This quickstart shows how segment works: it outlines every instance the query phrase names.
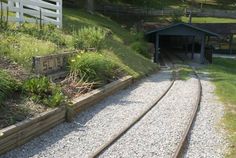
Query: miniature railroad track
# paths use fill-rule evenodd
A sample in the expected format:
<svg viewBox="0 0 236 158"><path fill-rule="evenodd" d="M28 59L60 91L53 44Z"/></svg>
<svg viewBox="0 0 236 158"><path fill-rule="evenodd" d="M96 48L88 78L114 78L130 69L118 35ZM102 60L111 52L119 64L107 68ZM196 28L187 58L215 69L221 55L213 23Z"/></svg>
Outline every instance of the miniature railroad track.
<svg viewBox="0 0 236 158"><path fill-rule="evenodd" d="M172 70L172 81L171 83L163 94L158 99L153 102L149 108L148 108L141 114L136 118L135 118L130 125L125 128L121 130L115 135L107 142L104 144L88 157L93 158L99 157L102 154L125 134L146 115L156 106L158 106L158 103L163 99L173 86L176 80L176 75L175 68L176 70L175 64L172 60L172 58L168 55L165 56L165 57L165 61L163 58L164 63L169 66L169 64L171 64ZM174 158L178 157L182 154L181 153L183 150L186 140L192 125L195 119L198 109L201 99L201 95L202 91L201 84L200 80L197 74L193 68L193 71L195 75L198 79L198 97L196 102L194 106L193 112L186 128L176 149L172 156ZM165 63L170 62L167 64Z"/></svg>
<svg viewBox="0 0 236 158"><path fill-rule="evenodd" d="M185 146L187 142L187 137L189 134L191 130L191 128L196 118L197 113L201 102L202 91L202 87L200 78L193 67L189 64L188 63L189 67L193 70L193 72L196 77L198 81L198 94L196 102L194 106L193 113L191 114L191 118L190 118L187 126L184 133L183 134L180 142L172 157L175 158L181 157L182 154ZM175 54L174 53L175 57L176 57L184 63L186 61L183 58Z"/></svg>

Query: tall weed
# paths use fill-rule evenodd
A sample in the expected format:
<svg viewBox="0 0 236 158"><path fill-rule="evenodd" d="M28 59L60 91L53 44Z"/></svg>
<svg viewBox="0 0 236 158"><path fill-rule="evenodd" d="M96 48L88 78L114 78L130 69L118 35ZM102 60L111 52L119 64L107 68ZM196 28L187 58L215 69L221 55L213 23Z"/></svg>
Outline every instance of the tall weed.
<svg viewBox="0 0 236 158"><path fill-rule="evenodd" d="M91 48L95 48L96 50L100 50L98 49L102 48L104 41L106 37L107 32L102 29L98 27L85 27L81 29L77 32L74 32L73 35L73 42L74 48L79 49L83 49L87 50Z"/></svg>
<svg viewBox="0 0 236 158"><path fill-rule="evenodd" d="M86 52L88 53L83 53L79 54L71 60L70 65L70 70L71 74L75 75L80 79L84 79L85 81L98 83L102 85L110 82L117 79L118 78L122 75L122 71L117 64L113 61L107 58L101 54L92 52Z"/></svg>

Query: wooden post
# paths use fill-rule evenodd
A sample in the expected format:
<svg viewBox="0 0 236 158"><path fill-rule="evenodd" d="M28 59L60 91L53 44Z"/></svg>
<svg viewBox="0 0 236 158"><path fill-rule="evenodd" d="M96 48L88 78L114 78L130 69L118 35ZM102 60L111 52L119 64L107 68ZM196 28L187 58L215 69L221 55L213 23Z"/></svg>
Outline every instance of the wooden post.
<svg viewBox="0 0 236 158"><path fill-rule="evenodd" d="M232 48L233 38L233 34L231 34L230 36L229 47L229 51L231 55L232 53Z"/></svg>
<svg viewBox="0 0 236 158"><path fill-rule="evenodd" d="M39 12L40 14L39 13L40 17L40 30L42 30L42 19L43 21L42 16L42 10L41 7L39 11L41 12Z"/></svg>
<svg viewBox="0 0 236 158"><path fill-rule="evenodd" d="M194 55L195 47L195 36L193 36L192 39L192 44L191 57L192 61L194 59Z"/></svg>
<svg viewBox="0 0 236 158"><path fill-rule="evenodd" d="M204 34L201 38L201 46L200 59L200 63L203 64L204 64L205 60L205 36Z"/></svg>
<svg viewBox="0 0 236 158"><path fill-rule="evenodd" d="M60 8L61 9L57 9L56 12L56 13L60 15L60 17L59 15L56 19L59 24L57 24L57 28L62 28L62 15L63 17L62 10L62 1L58 1L57 3L56 1L56 6Z"/></svg>
<svg viewBox="0 0 236 158"><path fill-rule="evenodd" d="M188 37L186 37L185 40L185 56L187 56L188 52Z"/></svg>
<svg viewBox="0 0 236 158"><path fill-rule="evenodd" d="M20 0L19 3L19 7L20 11L19 15L20 13L20 23L24 23L24 11L23 4L23 0Z"/></svg>
<svg viewBox="0 0 236 158"><path fill-rule="evenodd" d="M2 27L3 21L3 4L2 0L0 2L1 9L0 12L0 27Z"/></svg>
<svg viewBox="0 0 236 158"><path fill-rule="evenodd" d="M94 13L94 0L87 0L87 11L92 14Z"/></svg>
<svg viewBox="0 0 236 158"><path fill-rule="evenodd" d="M156 64L158 62L159 58L159 36L157 33L156 35L155 48L154 61Z"/></svg>

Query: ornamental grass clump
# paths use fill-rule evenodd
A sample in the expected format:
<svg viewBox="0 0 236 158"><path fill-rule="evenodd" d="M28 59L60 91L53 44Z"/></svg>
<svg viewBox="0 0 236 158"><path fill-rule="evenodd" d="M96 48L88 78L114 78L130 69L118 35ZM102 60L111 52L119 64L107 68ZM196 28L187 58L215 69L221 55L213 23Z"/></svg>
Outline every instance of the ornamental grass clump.
<svg viewBox="0 0 236 158"><path fill-rule="evenodd" d="M80 49L87 50L93 48L97 50L101 49L104 44L105 38L106 40L107 31L104 30L98 27L85 27L81 29L77 32L74 32L73 35L73 44L75 49Z"/></svg>
<svg viewBox="0 0 236 158"><path fill-rule="evenodd" d="M103 55L99 53L95 52L85 52L87 53L82 52L72 59L71 58L70 65L70 74L77 77L79 81L81 79L86 82L95 83L99 85L103 85L111 82L117 79L121 76L122 76L122 71L118 65L113 61L107 58Z"/></svg>
<svg viewBox="0 0 236 158"><path fill-rule="evenodd" d="M1 105L5 99L11 95L12 95L12 93L18 90L19 90L20 86L20 85L16 80L12 79L12 77L6 72L2 70L0 70L0 107Z"/></svg>

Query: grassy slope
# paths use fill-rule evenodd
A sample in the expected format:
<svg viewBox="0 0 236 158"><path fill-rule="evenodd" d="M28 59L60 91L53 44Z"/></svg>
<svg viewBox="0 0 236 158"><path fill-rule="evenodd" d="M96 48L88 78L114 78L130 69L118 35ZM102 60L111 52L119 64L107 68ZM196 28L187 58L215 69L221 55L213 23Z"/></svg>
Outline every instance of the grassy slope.
<svg viewBox="0 0 236 158"><path fill-rule="evenodd" d="M231 141L232 145L230 151L231 149L231 154L230 154L226 157L236 157L236 68L235 70L236 64L236 60L232 59L231 59L214 58L214 61L212 65L208 66L206 70L208 71L213 79L213 81L216 86L216 93L219 97L221 101L225 104L226 110L226 111L223 122L224 122L225 126L229 133L229 140Z"/></svg>
<svg viewBox="0 0 236 158"><path fill-rule="evenodd" d="M64 25L64 33L61 32L61 34L65 39L67 44L65 48L60 48L54 43L50 41L41 40L26 33L15 31L9 31L6 33L0 32L0 56L7 56L9 57L29 70L32 64L32 56L41 56L55 53L60 52L64 49L73 49L72 38L72 32L81 28L85 26L97 26L102 27L108 30L112 33L112 40L107 41L104 50L102 50L107 57L111 58L117 62L126 72L136 78L148 73L154 69L158 67L149 60L140 55L134 51L129 48L128 43L134 41L135 36L131 34L128 30L122 29L121 26L108 18L103 16L99 14L91 15L81 10L63 9L64 19L63 23ZM25 27L33 27L27 24ZM15 28L14 26L11 27Z"/></svg>
<svg viewBox="0 0 236 158"><path fill-rule="evenodd" d="M129 47L129 43L134 40L135 36L131 35L131 33L124 29L118 24L108 18L98 14L92 15L86 13L80 10L64 9L64 27L67 32L70 32L74 30L77 30L82 27L87 26L97 26L105 28L111 31L112 33L113 40L107 40L106 44L104 49L102 50L107 57L112 59L114 60L131 75L135 77L136 78L148 73L152 70L156 68L157 66L150 61L134 51Z"/></svg>

